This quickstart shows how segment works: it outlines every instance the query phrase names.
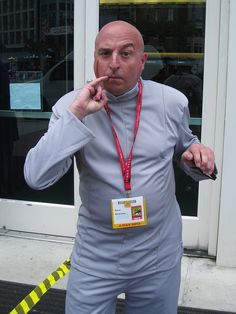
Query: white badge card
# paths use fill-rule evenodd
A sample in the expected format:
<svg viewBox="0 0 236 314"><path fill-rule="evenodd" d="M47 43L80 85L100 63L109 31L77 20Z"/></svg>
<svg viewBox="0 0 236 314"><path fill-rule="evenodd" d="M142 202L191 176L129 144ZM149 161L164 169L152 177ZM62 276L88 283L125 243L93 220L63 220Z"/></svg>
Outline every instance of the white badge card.
<svg viewBox="0 0 236 314"><path fill-rule="evenodd" d="M145 200L143 196L139 196L139 197L128 198L116 199L111 200L112 220L112 224L113 228L124 228L135 227L145 225L147 224L146 211L146 204Z"/></svg>

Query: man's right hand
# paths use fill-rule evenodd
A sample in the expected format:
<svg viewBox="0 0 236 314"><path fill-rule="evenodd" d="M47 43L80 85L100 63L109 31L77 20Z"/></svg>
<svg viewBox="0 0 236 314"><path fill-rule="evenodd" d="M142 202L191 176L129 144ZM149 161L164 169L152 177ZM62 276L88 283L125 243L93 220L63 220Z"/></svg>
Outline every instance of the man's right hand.
<svg viewBox="0 0 236 314"><path fill-rule="evenodd" d="M104 76L96 79L91 82L84 87L76 98L70 106L69 109L75 116L81 120L86 116L92 113L94 113L98 111L106 104L107 100L106 94L104 89L103 86L102 82L108 79L108 76Z"/></svg>

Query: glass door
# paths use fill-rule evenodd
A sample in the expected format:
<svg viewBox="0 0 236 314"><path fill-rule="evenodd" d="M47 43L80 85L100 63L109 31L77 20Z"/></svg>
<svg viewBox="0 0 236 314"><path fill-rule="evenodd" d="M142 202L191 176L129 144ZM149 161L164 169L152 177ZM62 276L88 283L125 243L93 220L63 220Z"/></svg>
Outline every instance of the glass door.
<svg viewBox="0 0 236 314"><path fill-rule="evenodd" d="M217 23L217 16L213 12L218 12L220 3L216 1L212 12L207 7L213 2L201 0L177 1L161 0L157 1L149 0L144 1L108 0L99 0L99 28L110 21L119 20L124 20L136 26L140 31L144 39L145 49L148 54L148 59L142 77L171 86L179 90L185 94L189 101L190 117L190 127L197 136L204 141L204 136L202 133L202 124L204 123L202 119L204 96L203 98L204 75L206 59L205 49L207 28L206 25L207 16L209 23ZM209 186L204 185L205 193L200 193L202 183L199 184L186 175L174 165L175 169L176 185L176 193L178 201L180 205L183 218L183 237L185 247L194 248L202 248L207 249L208 241L206 236L201 244L200 235L204 225L204 234L207 234L208 223L209 215L208 208L204 208L204 202L206 195L209 191ZM211 104L205 101L206 107ZM209 117L205 117L206 124ZM215 34L217 39L218 33ZM217 40L213 44L217 44Z"/></svg>
<svg viewBox="0 0 236 314"><path fill-rule="evenodd" d="M132 1L132 5L129 1L110 1L100 0L100 28L108 22L115 20L124 20L133 24L139 29L144 38L145 50L148 54L148 59L142 77L146 79L158 82L174 87L184 93L188 99L191 118L190 125L193 132L201 139L203 77L204 65L205 18L206 9L206 5L205 1L198 1L197 3L178 1L171 2L169 1ZM175 166L176 182L176 192L183 216L197 216L198 198L198 183L195 182L176 167Z"/></svg>
<svg viewBox="0 0 236 314"><path fill-rule="evenodd" d="M185 93L189 100L191 116L190 125L194 133L202 139L203 143L214 144L214 136L216 103L220 8L221 0L186 0L172 1L168 0L150 1L81 0L77 1L70 0L10 1L0 0L0 39L1 77L0 110L1 145L0 158L0 178L1 183L0 194L0 228L61 235L74 236L80 199L78 195L79 178L76 170L71 168L68 174L53 187L44 191L34 191L28 188L24 182L22 169L26 153L38 140L47 128L52 106L60 96L73 88L77 88L94 78L93 63L94 40L100 27L110 21L120 19L133 23L143 34L148 59L143 78L150 79L175 87ZM209 237L209 220L211 216L211 183L196 183L175 168L177 187L176 192L183 214L183 238L185 247L208 249ZM215 235L212 242L216 242Z"/></svg>
<svg viewBox="0 0 236 314"><path fill-rule="evenodd" d="M73 75L74 57L73 53L74 45L73 41L74 35L74 0L41 0L37 1L25 0L19 0L4 1L0 0L0 36L1 40L0 53L0 89L0 183L0 228L34 232L67 235L74 235L76 216L74 205L74 181L73 166L69 171L58 183L46 190L36 191L29 188L24 180L23 171L24 160L29 149L34 146L47 129L52 107L61 96L73 89L74 81Z"/></svg>

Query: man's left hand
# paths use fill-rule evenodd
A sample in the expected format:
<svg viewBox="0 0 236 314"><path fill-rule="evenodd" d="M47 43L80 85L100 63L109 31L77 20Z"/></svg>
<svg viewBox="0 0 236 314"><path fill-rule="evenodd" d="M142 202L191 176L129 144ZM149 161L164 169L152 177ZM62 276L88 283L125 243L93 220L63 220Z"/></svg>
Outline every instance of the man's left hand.
<svg viewBox="0 0 236 314"><path fill-rule="evenodd" d="M181 157L183 161L187 163L190 167L197 167L201 169L204 174L211 175L214 171L215 165L215 161L214 152L208 147L202 144L192 144L182 155Z"/></svg>

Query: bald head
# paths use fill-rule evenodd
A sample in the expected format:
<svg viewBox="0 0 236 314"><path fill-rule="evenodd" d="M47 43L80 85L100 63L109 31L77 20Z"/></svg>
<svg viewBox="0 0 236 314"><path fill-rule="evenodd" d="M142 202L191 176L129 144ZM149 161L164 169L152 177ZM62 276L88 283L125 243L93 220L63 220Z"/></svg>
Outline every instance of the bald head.
<svg viewBox="0 0 236 314"><path fill-rule="evenodd" d="M120 34L122 36L126 34L130 34L128 35L132 37L137 41L137 44L142 52L144 51L144 44L142 36L138 29L134 26L130 24L127 22L121 20L117 20L109 23L103 26L99 32L96 38L95 43L95 51L99 41L105 37L103 36L114 36L115 33L117 37Z"/></svg>

